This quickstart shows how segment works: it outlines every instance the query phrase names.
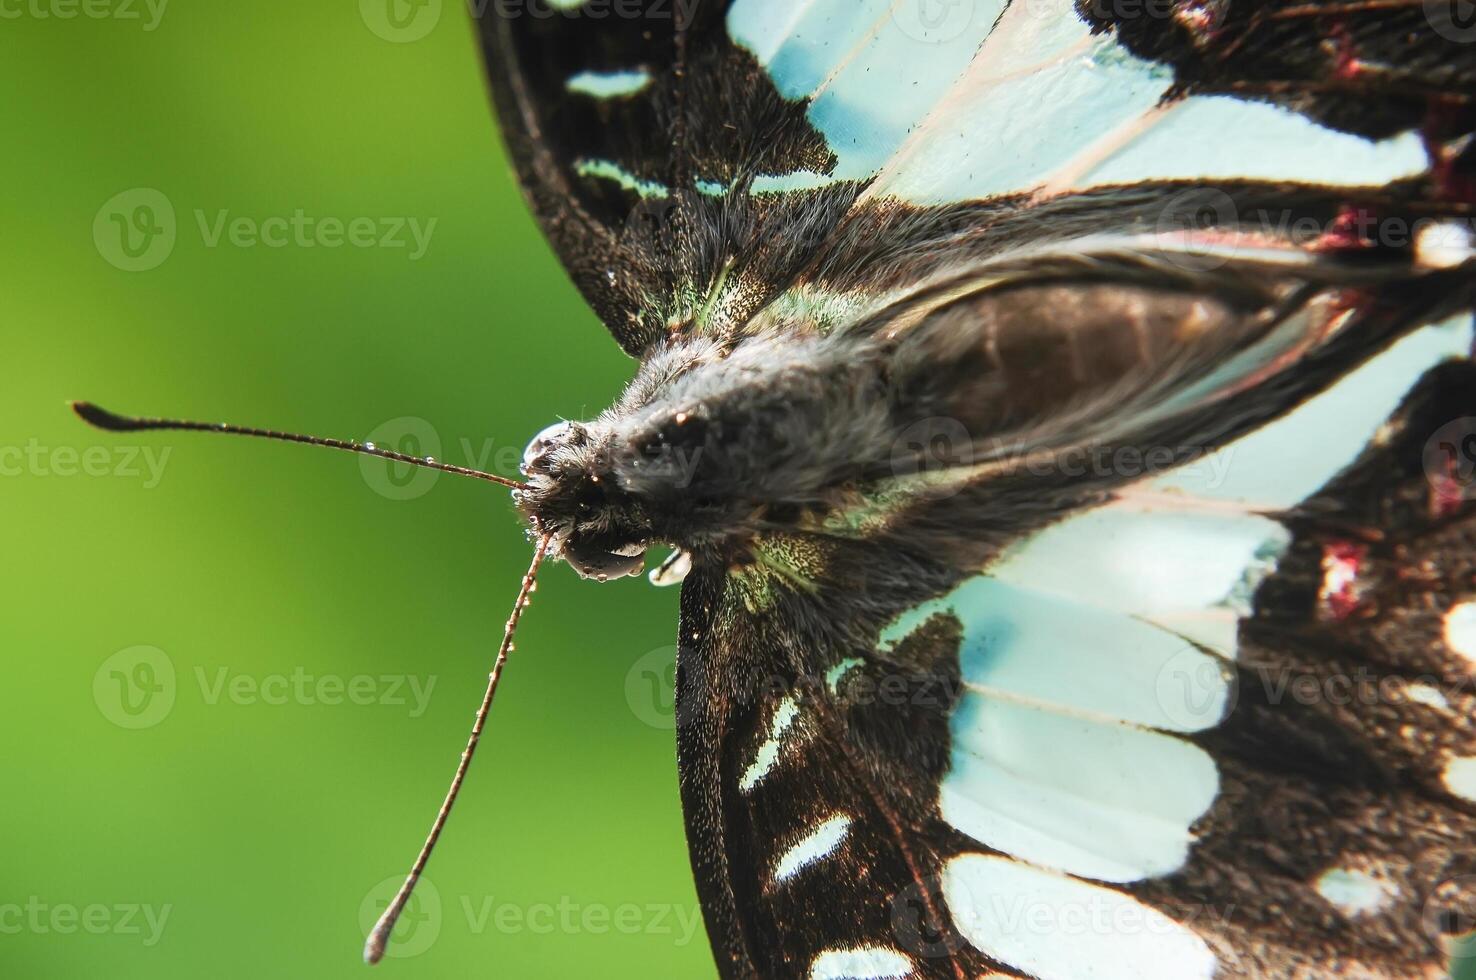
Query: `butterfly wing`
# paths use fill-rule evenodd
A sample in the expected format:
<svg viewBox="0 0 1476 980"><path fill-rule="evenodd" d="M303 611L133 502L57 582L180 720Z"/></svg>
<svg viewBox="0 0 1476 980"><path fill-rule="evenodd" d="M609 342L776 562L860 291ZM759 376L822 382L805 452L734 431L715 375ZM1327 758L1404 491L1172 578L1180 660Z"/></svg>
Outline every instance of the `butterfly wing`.
<svg viewBox="0 0 1476 980"><path fill-rule="evenodd" d="M766 254L755 242L771 208L744 208L724 223L726 191L762 176L831 169L835 160L824 139L805 118L803 104L781 97L772 80L726 32L727 3L690 0L597 0L590 4L529 0L510 11L504 3L475 4L495 101L513 159L534 212L582 292L625 350L638 355L677 324L694 320L723 264L717 247L742 240L752 266L768 253L767 276L777 283L798 260L782 242L771 242ZM823 214L813 214L800 221L824 221Z"/></svg>
<svg viewBox="0 0 1476 980"><path fill-rule="evenodd" d="M678 682L679 754L690 847L714 948L724 977L1135 977L1444 977L1454 934L1469 929L1476 892L1476 701L1471 690L1476 639L1476 520L1464 434L1476 431L1476 375L1468 320L1414 331L1295 409L1185 467L1136 481L975 561L979 534L956 519L1008 487L932 500L864 536L771 534L738 569L698 568L684 590ZM957 527L957 549L928 529L941 520Z"/></svg>
<svg viewBox="0 0 1476 980"><path fill-rule="evenodd" d="M681 778L692 856L715 953L724 976L819 977L1436 976L1470 906L1471 732L1468 680L1471 510L1461 494L1464 438L1452 438L1446 482L1428 477L1425 444L1437 421L1472 415L1470 365L1441 363L1471 345L1460 326L1411 332L1314 400L1218 445L1231 490L1181 468L1043 526L987 527L959 517L970 488L853 536L799 532L761 536L742 565L699 563L684 589L678 711ZM1415 221L1469 216L1475 48L1428 4L1144 3L1141 16L1053 0L916 3L891 0L736 0L730 3L572 3L533 0L513 17L488 4L480 24L503 125L536 213L580 287L626 351L643 355L671 334L707 333L733 345L767 332L862 330L907 305L927 317L1001 258L1109 238L1120 248L1152 243L1187 256L1258 249L1439 266L1451 257L1414 240ZM1335 702L1347 678L1372 678L1378 699ZM1404 222L1399 242L1368 233L1368 219ZM967 547L920 550L942 528Z"/></svg>
<svg viewBox="0 0 1476 980"><path fill-rule="evenodd" d="M1476 48L1458 5L1406 2L1073 4L1072 0L585 0L474 4L504 134L535 212L577 284L626 351L638 356L672 333L706 332L728 339L756 332L842 325L1006 250L1088 233L1149 234L1167 240L1214 230L1309 244L1342 212L1403 221L1395 247L1408 247L1410 223L1435 214L1471 215L1469 136L1476 113ZM1320 244L1362 243L1354 227Z"/></svg>

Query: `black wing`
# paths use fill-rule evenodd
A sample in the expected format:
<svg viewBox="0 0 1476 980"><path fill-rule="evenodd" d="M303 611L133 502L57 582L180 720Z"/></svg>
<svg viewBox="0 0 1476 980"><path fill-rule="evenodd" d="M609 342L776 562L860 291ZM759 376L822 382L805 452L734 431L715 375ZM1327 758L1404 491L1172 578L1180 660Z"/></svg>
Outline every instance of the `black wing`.
<svg viewBox="0 0 1476 980"><path fill-rule="evenodd" d="M753 57L730 38L726 26L727 4L705 0L634 0L586 5L530 0L509 14L497 2L480 5L481 36L505 136L534 211L583 294L628 353L639 354L670 329L695 319L723 262L716 253L736 240L767 281L781 285L800 263L801 250L777 238L760 244L761 226L776 211L793 209L782 201L748 201L728 207L728 190L748 187L756 178L833 169L835 159L823 136L806 120L804 103L784 99ZM788 220L832 224L835 216L812 212ZM839 212L856 192L840 191L830 211ZM757 290L747 301L757 309Z"/></svg>

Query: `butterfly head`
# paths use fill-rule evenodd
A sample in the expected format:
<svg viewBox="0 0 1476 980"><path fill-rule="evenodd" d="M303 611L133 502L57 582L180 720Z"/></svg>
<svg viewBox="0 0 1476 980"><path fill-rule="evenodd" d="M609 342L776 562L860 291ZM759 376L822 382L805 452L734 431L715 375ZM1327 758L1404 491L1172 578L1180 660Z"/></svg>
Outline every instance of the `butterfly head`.
<svg viewBox="0 0 1476 980"><path fill-rule="evenodd" d="M538 532L552 535L553 553L562 558L583 577L601 581L642 574L650 528L637 501L618 486L608 467L609 441L599 423L560 422L541 431L527 446L521 467L528 483L514 495L521 510Z"/></svg>

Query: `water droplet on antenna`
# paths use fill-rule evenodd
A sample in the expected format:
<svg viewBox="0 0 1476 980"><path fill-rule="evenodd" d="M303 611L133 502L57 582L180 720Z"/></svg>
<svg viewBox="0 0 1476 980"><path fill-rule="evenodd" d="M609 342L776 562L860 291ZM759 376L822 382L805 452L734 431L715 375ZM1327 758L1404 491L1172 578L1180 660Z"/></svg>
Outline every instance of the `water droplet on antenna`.
<svg viewBox="0 0 1476 980"><path fill-rule="evenodd" d="M377 446L374 442L370 441L365 443L363 447L367 450L372 452L377 450Z"/></svg>

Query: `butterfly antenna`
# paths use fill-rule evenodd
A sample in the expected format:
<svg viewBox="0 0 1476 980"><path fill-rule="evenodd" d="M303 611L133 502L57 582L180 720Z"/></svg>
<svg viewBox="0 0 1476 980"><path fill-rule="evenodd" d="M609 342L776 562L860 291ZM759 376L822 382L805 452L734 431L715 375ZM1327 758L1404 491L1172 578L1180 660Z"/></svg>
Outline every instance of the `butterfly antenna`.
<svg viewBox="0 0 1476 980"><path fill-rule="evenodd" d="M523 578L516 602L505 626L504 635L492 667L483 699L475 717L468 740L446 795L425 842L410 871L394 898L371 930L364 947L364 959L371 965L378 963L384 955L390 935L425 867L443 829L456 800L480 739L508 654L513 648L513 639L524 609L528 606L538 571L549 549L552 538L545 533L538 541L530 567Z"/></svg>
<svg viewBox="0 0 1476 980"><path fill-rule="evenodd" d="M517 490L526 489L524 484L498 475L378 448L372 444L288 433L221 423L209 423L184 420L134 417L118 415L89 402L73 401L69 405L77 415L96 428L112 432L128 432L158 430L200 431L231 434L333 448L482 480Z"/></svg>

